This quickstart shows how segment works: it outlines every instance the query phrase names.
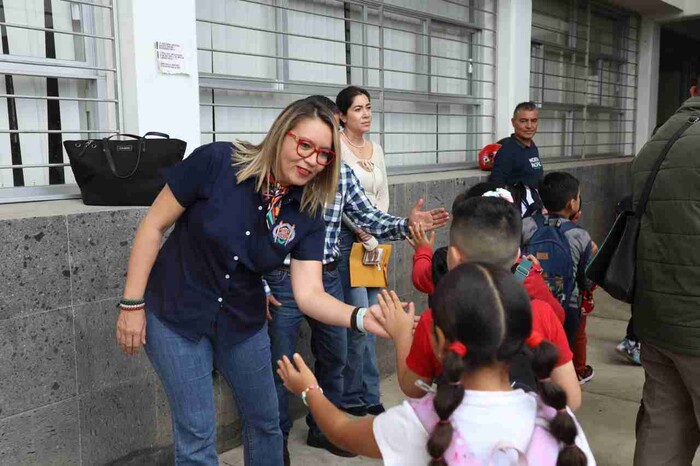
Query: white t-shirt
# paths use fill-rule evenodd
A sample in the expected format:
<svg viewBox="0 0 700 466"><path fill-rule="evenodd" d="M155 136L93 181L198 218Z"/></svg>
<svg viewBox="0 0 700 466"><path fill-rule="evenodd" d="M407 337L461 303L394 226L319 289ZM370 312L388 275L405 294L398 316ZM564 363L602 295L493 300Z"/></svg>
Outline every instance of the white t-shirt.
<svg viewBox="0 0 700 466"><path fill-rule="evenodd" d="M466 390L462 403L454 412L451 419L468 445L470 451L478 458L486 461L498 442L510 442L522 451L526 450L534 429L537 410L537 401L531 396L520 390L504 392L490 392ZM426 466L431 460L426 448L429 436L411 406L405 400L403 404L390 409L376 418L373 425L374 435L383 457L384 464L390 466ZM575 442L588 457L588 466L595 466L596 463L584 433L575 418L579 433ZM503 462L495 461L496 466L506 466Z"/></svg>
<svg viewBox="0 0 700 466"><path fill-rule="evenodd" d="M372 156L369 160L374 164L372 171L368 171L361 165L362 161L353 153L344 140L341 139L341 158L351 167L358 178L367 196L374 206L383 212L387 212L389 208L389 197L388 178L386 172L385 159L383 151L380 145L367 139L366 143L371 143L373 147L373 152Z"/></svg>

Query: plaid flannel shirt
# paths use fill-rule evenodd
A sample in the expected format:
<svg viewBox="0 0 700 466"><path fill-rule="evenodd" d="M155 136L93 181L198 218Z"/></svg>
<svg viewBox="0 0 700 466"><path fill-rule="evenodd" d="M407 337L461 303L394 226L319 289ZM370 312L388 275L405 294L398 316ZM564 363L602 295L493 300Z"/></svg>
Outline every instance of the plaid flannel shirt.
<svg viewBox="0 0 700 466"><path fill-rule="evenodd" d="M390 240L402 240L410 235L408 228L408 219L393 216L385 213L376 208L367 197L359 180L350 166L341 162L338 189L333 204L327 207L324 213L324 218L326 225L326 231L323 263L327 264L336 261L340 255L338 240L341 230L342 216L343 212L360 228L379 239Z"/></svg>

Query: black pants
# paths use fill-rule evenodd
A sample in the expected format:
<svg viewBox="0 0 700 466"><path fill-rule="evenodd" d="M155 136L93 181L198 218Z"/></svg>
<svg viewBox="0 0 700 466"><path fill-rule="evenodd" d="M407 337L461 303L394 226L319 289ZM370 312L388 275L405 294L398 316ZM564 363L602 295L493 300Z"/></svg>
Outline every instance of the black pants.
<svg viewBox="0 0 700 466"><path fill-rule="evenodd" d="M627 327L626 333L626 337L630 340L637 342L639 341L635 333L634 328L633 319L634 311L633 313L634 305L632 305L632 315L629 320Z"/></svg>

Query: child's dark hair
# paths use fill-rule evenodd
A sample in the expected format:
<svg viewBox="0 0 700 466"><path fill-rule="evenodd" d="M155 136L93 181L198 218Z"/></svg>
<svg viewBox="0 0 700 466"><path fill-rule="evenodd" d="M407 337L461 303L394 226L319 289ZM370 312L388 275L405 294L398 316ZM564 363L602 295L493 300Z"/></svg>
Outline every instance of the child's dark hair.
<svg viewBox="0 0 700 466"><path fill-rule="evenodd" d="M427 448L432 459L429 466L447 466L443 456L452 441L453 429L450 418L465 397L465 390L461 384L462 376L482 367L499 362L508 364L526 346L532 346L533 369L538 379L538 390L543 402L559 411L550 423L550 433L566 446L559 454L557 466L585 466L587 462L586 456L574 443L577 433L576 424L566 409L566 392L549 378L557 360L557 348L532 332L532 318L529 296L509 271L492 265L476 263L465 263L452 270L441 280L436 290L433 311L435 331L439 328L450 346L443 358L443 376L434 399L434 408L440 419L429 439ZM454 348L461 347L461 353Z"/></svg>
<svg viewBox="0 0 700 466"><path fill-rule="evenodd" d="M469 261L476 262L485 262L503 267L510 267L515 260L521 239L522 231L522 221L519 211L505 199L489 197L476 197L467 199L457 205L452 213L452 223L449 234L451 246L455 246L463 252Z"/></svg>
<svg viewBox="0 0 700 466"><path fill-rule="evenodd" d="M369 101L371 101L371 97L368 91L362 88L355 86L348 86L339 92L336 98L336 103L342 115L346 115L348 110L351 106L356 96L365 95ZM341 120L341 126L345 126L344 125Z"/></svg>
<svg viewBox="0 0 700 466"><path fill-rule="evenodd" d="M578 179L569 173L563 172L552 172L545 176L540 186L539 193L544 206L549 212L559 212L565 209L569 201L570 201L578 198L580 185Z"/></svg>
<svg viewBox="0 0 700 466"><path fill-rule="evenodd" d="M448 273L449 269L447 263L447 247L440 247L435 250L433 254L432 263L432 267L431 272L433 283L436 286L444 276ZM433 308L432 307L432 293L428 298L429 307Z"/></svg>
<svg viewBox="0 0 700 466"><path fill-rule="evenodd" d="M482 182L473 186L467 190L465 195L465 199L476 197L481 197L486 193L490 191L494 191L499 188L504 188L504 185L492 182Z"/></svg>

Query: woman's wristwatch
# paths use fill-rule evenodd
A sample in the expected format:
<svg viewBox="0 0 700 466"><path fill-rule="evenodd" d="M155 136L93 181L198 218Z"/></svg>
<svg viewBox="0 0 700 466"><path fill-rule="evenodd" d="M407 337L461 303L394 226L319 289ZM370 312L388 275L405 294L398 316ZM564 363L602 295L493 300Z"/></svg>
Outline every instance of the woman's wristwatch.
<svg viewBox="0 0 700 466"><path fill-rule="evenodd" d="M366 334L367 332L364 326L364 319L365 315L368 311L368 308L360 307L355 307L351 315L350 328L355 331L362 332L360 333Z"/></svg>

